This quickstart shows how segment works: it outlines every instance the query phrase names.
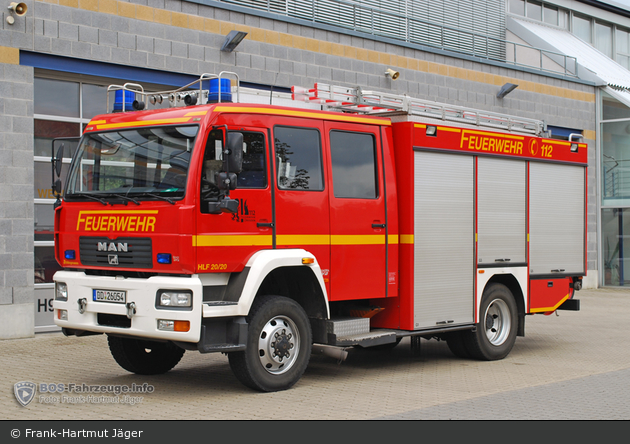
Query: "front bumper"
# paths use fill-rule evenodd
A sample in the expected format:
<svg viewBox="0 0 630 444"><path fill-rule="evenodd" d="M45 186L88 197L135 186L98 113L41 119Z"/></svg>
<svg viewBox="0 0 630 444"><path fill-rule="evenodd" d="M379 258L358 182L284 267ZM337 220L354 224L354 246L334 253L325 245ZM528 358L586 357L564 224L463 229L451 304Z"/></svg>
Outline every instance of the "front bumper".
<svg viewBox="0 0 630 444"><path fill-rule="evenodd" d="M54 277L55 282L62 282L67 285L68 293L67 301L54 300L53 304L55 324L69 330L105 333L153 339L196 343L199 341L202 321L202 282L196 275L188 277L156 276L144 279L103 276L89 276L82 272L66 271L58 271ZM192 292L192 306L188 308L157 308L156 301L158 290L187 290ZM126 304L121 303L93 301L93 289L100 289L118 291L126 291ZM158 329L158 320L187 321L191 324L188 331L167 331ZM67 320L59 319L59 310L67 310ZM131 314L128 307L130 303L134 303L135 313Z"/></svg>

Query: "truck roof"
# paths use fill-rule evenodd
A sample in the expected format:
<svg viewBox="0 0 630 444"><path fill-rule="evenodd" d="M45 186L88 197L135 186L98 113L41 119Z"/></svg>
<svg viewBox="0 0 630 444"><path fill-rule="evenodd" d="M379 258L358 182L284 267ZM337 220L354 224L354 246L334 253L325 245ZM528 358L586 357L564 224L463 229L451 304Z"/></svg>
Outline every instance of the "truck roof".
<svg viewBox="0 0 630 444"><path fill-rule="evenodd" d="M251 103L229 103L224 102L220 103L183 107L157 109L151 110L122 112L98 115L91 119L85 130L87 132L148 126L179 124L193 124L201 122L210 113L234 113L268 115L288 117L298 117L305 118L389 126L392 121L388 118L361 114L336 112Z"/></svg>

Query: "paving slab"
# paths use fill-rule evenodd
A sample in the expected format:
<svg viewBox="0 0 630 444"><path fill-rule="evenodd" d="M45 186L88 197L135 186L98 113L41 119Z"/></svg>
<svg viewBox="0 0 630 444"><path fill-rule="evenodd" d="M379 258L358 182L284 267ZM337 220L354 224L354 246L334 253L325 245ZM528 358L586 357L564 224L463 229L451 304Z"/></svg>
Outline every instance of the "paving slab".
<svg viewBox="0 0 630 444"><path fill-rule="evenodd" d="M314 355L302 379L291 390L274 393L257 393L243 386L232 376L226 355L186 352L179 365L165 375L145 376L130 374L118 366L110 355L105 336L66 337L59 333L41 333L32 338L0 341L0 365L3 375L0 385L0 420L56 420L63 418L90 420L396 420L436 419L563 420L630 419L630 348L626 345L630 332L630 290L620 289L580 290L581 312L562 311L550 316L538 315L526 317L526 336L518 338L510 355L501 361L483 362L454 357L444 342L421 340L421 355L413 354L408 338L390 352L361 349L351 349L347 360L341 364L324 355ZM121 394L111 392L86 394L78 393L37 393L29 405L21 406L14 394L14 384L23 381L35 383L118 386L152 386L152 392Z"/></svg>

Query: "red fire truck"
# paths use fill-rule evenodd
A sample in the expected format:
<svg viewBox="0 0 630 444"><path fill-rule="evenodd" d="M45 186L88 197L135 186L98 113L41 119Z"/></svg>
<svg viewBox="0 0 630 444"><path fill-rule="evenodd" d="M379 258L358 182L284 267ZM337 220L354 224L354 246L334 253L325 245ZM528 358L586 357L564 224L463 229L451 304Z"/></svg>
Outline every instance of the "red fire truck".
<svg viewBox="0 0 630 444"><path fill-rule="evenodd" d="M86 127L63 188L60 179L52 186L59 198L55 211L55 256L64 269L55 274L55 321L67 336L106 333L113 358L125 369L140 375L167 372L177 364L186 350L226 353L235 376L248 387L263 391L285 390L299 381L315 348L342 358L349 347L393 347L409 335L413 347L419 347L420 338L445 340L454 355L483 360L503 359L512 349L517 336L523 336L526 315L552 313L559 309L580 310L575 296L586 270L586 185L587 147L576 134L565 140L553 139L543 122L362 89L320 84L311 89L294 88L293 99L310 104L310 108L241 102L238 78L231 73L201 76L197 82L171 92L148 92L134 84L110 87L117 97L113 113L95 117ZM62 153L53 157L53 170L59 175Z"/></svg>

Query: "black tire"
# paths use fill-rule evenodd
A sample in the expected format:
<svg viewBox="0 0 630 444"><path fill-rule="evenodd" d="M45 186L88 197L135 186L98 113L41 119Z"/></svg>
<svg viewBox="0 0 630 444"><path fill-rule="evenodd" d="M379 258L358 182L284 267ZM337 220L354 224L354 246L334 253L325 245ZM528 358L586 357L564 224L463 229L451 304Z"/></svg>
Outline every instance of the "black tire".
<svg viewBox="0 0 630 444"><path fill-rule="evenodd" d="M471 356L466 346L465 336L472 333L468 331L458 331L450 333L446 336L446 341L448 346L450 350L455 356L466 359L471 357Z"/></svg>
<svg viewBox="0 0 630 444"><path fill-rule="evenodd" d="M185 350L178 347L170 342L158 342L146 340L124 338L113 336L108 336L108 342L111 354L119 365L124 369L135 374L146 375L153 375L166 373L178 364L185 352Z"/></svg>
<svg viewBox="0 0 630 444"><path fill-rule="evenodd" d="M246 351L228 353L229 364L237 379L247 387L264 392L271 392L289 389L301 378L309 362L312 346L312 333L309 319L301 306L291 299L280 296L264 296L255 300L248 317L248 334Z"/></svg>
<svg viewBox="0 0 630 444"><path fill-rule="evenodd" d="M496 283L488 286L484 291L480 307L480 320L475 332L464 335L466 348L473 358L489 361L502 359L508 355L512 349L516 339L518 320L517 307L513 295L505 285Z"/></svg>

